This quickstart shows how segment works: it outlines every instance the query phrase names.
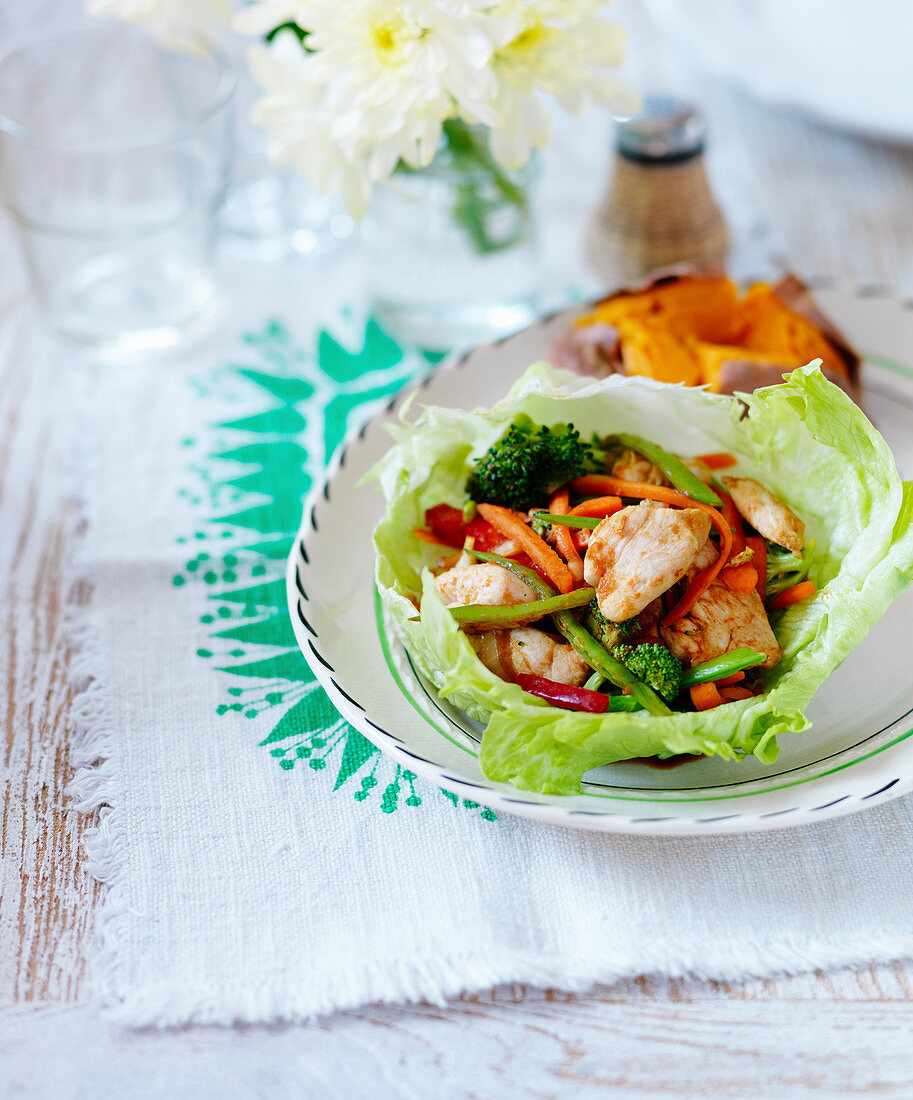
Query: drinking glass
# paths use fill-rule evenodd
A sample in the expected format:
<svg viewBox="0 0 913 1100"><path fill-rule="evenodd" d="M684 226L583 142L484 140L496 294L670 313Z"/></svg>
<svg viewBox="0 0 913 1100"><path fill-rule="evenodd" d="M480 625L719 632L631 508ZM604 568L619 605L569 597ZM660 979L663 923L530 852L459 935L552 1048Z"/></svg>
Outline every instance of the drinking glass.
<svg viewBox="0 0 913 1100"><path fill-rule="evenodd" d="M167 53L137 28L97 21L45 31L17 40L0 53L0 194L17 227L35 292L49 327L60 336L92 349L100 359L123 361L174 348L208 329L217 306L213 262L217 211L225 196L231 151L231 102L235 81L233 70L213 46L201 44L193 53Z"/></svg>

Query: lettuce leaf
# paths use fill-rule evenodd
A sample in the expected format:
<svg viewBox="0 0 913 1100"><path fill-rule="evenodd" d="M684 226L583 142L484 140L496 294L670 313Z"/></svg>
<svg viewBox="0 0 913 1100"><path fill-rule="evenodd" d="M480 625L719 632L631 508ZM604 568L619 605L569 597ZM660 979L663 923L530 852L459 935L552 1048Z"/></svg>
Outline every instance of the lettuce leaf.
<svg viewBox="0 0 913 1100"><path fill-rule="evenodd" d="M659 754L700 753L735 760L749 753L770 764L777 756L777 736L809 728L803 712L817 690L913 579L913 483L902 483L886 443L858 407L837 387L826 381L815 363L791 373L786 383L735 398L646 379L615 376L595 382L537 363L490 412L426 408L415 422L390 425L396 444L375 470L389 505L375 532L377 584L402 640L442 695L487 725L479 758L489 779L544 793L577 794L583 772L603 763ZM574 423L584 437L624 431L644 436L683 456L726 450L740 457L733 475L757 477L805 520L808 539L816 539L809 574L820 590L816 599L792 606L771 621L784 652L780 663L766 674L764 695L710 711L655 718L644 712L590 715L556 709L495 676L480 661L438 597L427 566L438 554L410 533L424 522L425 509L439 503L463 506L466 480L473 464L522 412L541 424ZM420 618L409 597L422 593Z"/></svg>

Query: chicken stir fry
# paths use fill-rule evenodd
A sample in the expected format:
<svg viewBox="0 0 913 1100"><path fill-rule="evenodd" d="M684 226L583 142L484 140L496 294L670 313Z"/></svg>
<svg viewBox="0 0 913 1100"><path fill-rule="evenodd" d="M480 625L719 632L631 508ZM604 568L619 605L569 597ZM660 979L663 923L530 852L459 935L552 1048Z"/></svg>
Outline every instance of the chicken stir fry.
<svg viewBox="0 0 913 1100"><path fill-rule="evenodd" d="M471 636L472 645L482 662L497 675L505 679L516 679L518 675L535 675L566 685L582 685L593 670L569 644L560 641L547 632L533 628L519 628L505 631L492 631Z"/></svg>
<svg viewBox="0 0 913 1100"><path fill-rule="evenodd" d="M772 668L780 659L781 649L773 633L762 601L755 586L745 592L730 588L724 580L715 579L707 588L687 614L668 626L660 625L659 632L663 641L677 658L692 665L711 660L739 648L747 647L766 655L761 667ZM709 539L688 572L690 580L701 570L713 564L719 556Z"/></svg>
<svg viewBox="0 0 913 1100"><path fill-rule="evenodd" d="M462 510L443 504L429 510L419 537L453 549L440 557L436 571L436 590L486 669L561 708L594 712L643 709L656 715L747 701L764 691L766 671L778 665L782 651L775 634L776 616L794 603L814 597L802 519L755 478L722 475L720 471L738 465L732 455L675 456L647 439L621 434L585 444L571 425L548 428L518 422L475 464L467 486L471 501Z"/></svg>
<svg viewBox="0 0 913 1100"><path fill-rule="evenodd" d="M695 509L654 509L641 504L624 508L603 520L595 530L588 544L584 565L584 579L596 589L599 609L607 619L618 623L632 618L684 576L709 534L710 520L707 514Z"/></svg>
<svg viewBox="0 0 913 1100"><path fill-rule="evenodd" d="M768 540L793 552L798 558L804 546L805 525L802 520L756 480L749 478L736 478L723 476L722 481L731 496L736 508L743 518Z"/></svg>

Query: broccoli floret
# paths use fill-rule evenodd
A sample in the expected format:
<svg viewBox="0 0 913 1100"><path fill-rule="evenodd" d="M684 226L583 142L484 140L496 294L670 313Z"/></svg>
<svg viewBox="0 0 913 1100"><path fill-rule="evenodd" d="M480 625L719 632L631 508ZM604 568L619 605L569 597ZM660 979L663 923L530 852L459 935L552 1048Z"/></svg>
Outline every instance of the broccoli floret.
<svg viewBox="0 0 913 1100"><path fill-rule="evenodd" d="M590 446L580 440L578 431L570 424L550 428L536 426L526 417L513 424L477 463L467 483L467 490L471 499L524 510L543 504L558 487L583 473L590 455Z"/></svg>
<svg viewBox="0 0 913 1100"><path fill-rule="evenodd" d="M611 651L613 656L624 664L639 679L648 684L659 694L668 700L674 699L681 691L682 663L664 646L657 643L646 643L634 647L627 645L615 645Z"/></svg>
<svg viewBox="0 0 913 1100"><path fill-rule="evenodd" d="M596 640L607 649L611 649L619 643L622 638L636 632L640 629L639 621L637 615L621 623L615 623L607 619L600 610L595 596L586 607L584 617L584 624Z"/></svg>

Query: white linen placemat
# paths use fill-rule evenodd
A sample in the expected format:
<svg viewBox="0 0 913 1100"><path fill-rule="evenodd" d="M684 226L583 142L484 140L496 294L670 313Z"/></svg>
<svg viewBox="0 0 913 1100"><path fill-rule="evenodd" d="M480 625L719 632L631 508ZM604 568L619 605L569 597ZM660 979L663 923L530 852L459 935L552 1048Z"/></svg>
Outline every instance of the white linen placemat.
<svg viewBox="0 0 913 1100"><path fill-rule="evenodd" d="M79 569L93 583L93 601L74 628L81 644L76 673L90 682L76 704L83 732L72 793L82 810L101 808L101 823L88 842L90 869L108 884L94 969L96 986L114 1018L130 1026L299 1020L368 1002L442 998L508 981L578 989L624 976L653 972L723 979L890 959L913 954L913 797L829 824L756 836L672 840L575 832L502 816L439 791L390 762L334 713L295 648L286 616L283 571L304 493L361 405L390 392L426 363L403 352L358 310L347 312L312 284L272 296L239 290L220 339L176 362L121 370L81 367L83 386L81 475L89 521Z"/></svg>

